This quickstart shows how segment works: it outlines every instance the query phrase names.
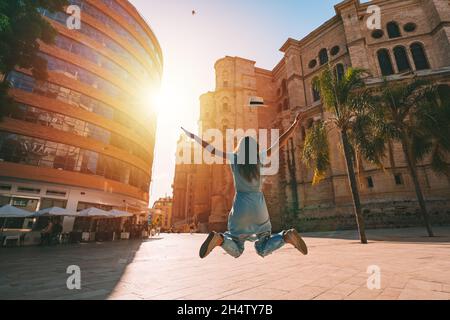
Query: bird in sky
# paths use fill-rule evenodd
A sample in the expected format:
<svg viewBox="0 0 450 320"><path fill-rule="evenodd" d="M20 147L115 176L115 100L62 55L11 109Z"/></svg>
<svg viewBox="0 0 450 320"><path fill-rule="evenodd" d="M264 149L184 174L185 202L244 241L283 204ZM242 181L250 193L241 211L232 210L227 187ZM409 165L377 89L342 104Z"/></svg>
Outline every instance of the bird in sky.
<svg viewBox="0 0 450 320"><path fill-rule="evenodd" d="M192 10L192 15L196 15L198 13L194 10Z"/></svg>

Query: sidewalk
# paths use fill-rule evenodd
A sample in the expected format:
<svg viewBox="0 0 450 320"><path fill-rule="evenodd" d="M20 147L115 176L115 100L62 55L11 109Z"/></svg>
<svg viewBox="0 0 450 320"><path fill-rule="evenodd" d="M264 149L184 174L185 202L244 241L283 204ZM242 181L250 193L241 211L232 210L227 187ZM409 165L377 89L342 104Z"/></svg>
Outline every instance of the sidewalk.
<svg viewBox="0 0 450 320"><path fill-rule="evenodd" d="M143 242L123 242L81 245L64 247L0 249L0 299L7 299L320 299L450 299L450 228L434 228L438 237L432 239L426 238L424 229L376 230L367 232L371 243L362 246L356 239L356 232L319 233L305 235L311 253L304 257L291 247L287 246L265 259L259 258L249 242L243 255L238 261L228 256L219 248L203 261L198 258L198 249L206 235L161 235L161 239L154 239ZM81 267L81 290L69 291L66 286L68 275L66 270L71 264ZM367 286L367 267L375 265L381 269L381 289L369 290Z"/></svg>

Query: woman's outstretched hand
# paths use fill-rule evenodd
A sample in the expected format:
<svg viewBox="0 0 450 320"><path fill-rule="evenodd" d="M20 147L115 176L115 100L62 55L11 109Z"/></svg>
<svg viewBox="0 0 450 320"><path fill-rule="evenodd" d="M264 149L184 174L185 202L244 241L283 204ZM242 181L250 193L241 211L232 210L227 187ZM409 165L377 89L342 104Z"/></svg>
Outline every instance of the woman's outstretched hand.
<svg viewBox="0 0 450 320"><path fill-rule="evenodd" d="M296 117L295 122L296 125L300 124L301 121L303 117L302 116L301 112L299 112Z"/></svg>
<svg viewBox="0 0 450 320"><path fill-rule="evenodd" d="M195 135L187 130L183 127L181 127L181 128L189 138L194 139Z"/></svg>

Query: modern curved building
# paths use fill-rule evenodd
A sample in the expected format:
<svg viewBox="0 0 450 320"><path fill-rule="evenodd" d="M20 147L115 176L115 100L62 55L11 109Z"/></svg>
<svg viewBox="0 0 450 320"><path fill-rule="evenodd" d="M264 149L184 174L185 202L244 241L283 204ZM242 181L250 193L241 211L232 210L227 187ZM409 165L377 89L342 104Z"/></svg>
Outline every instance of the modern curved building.
<svg viewBox="0 0 450 320"><path fill-rule="evenodd" d="M70 0L71 5L77 5L81 10L81 29L68 28L67 20L70 16L63 12L53 13L42 10L42 14L58 32L55 45L51 46L40 43L40 55L48 61L48 81L36 81L28 70L17 70L7 75L12 87L10 92L18 106L0 122L0 205L9 203L32 211L54 206L64 206L72 210L80 210L92 206L108 209L116 208L140 214L148 208L149 190L152 174L157 118L152 106L143 103L141 97L144 93L158 88L161 80L163 60L160 46L153 32L134 7L126 0Z"/></svg>

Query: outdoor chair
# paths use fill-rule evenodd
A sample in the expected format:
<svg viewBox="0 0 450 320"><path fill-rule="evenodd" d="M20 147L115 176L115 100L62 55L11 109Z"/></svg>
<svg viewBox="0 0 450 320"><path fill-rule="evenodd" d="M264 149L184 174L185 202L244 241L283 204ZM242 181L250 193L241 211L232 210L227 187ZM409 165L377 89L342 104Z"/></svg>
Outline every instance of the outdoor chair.
<svg viewBox="0 0 450 320"><path fill-rule="evenodd" d="M54 233L56 234L51 234L49 241L49 244L52 245L56 245L61 244L61 238L62 234L60 233Z"/></svg>
<svg viewBox="0 0 450 320"><path fill-rule="evenodd" d="M19 247L21 246L21 235L13 235L9 236L5 236L4 238L3 245L5 247L7 247L8 243L9 242L13 241L17 244L15 245Z"/></svg>

